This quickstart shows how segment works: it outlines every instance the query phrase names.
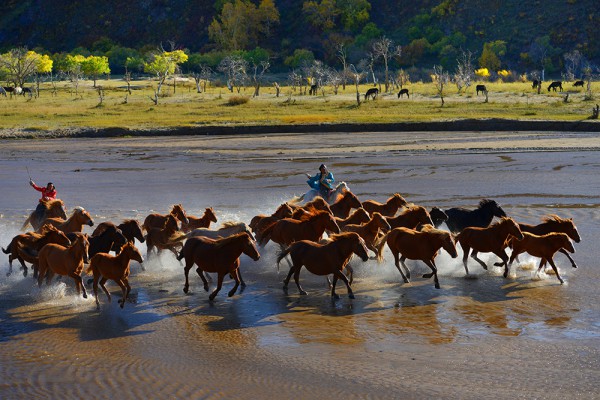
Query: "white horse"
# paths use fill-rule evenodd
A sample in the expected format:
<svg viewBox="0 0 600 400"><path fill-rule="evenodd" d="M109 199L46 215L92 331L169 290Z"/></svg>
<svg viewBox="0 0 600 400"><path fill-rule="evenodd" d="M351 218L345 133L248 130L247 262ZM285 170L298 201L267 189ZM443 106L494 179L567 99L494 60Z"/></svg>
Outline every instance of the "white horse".
<svg viewBox="0 0 600 400"><path fill-rule="evenodd" d="M326 200L328 204L332 204L336 202L339 197L347 190L350 190L345 182L340 182L325 200ZM315 189L311 189L301 196L295 198L290 201L293 203L306 203L312 200L316 197L321 195L320 191Z"/></svg>

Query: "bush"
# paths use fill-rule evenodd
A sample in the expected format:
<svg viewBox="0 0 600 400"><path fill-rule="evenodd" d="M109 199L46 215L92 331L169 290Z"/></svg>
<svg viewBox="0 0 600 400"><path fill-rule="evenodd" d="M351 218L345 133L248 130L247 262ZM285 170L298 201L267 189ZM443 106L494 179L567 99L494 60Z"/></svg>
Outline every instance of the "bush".
<svg viewBox="0 0 600 400"><path fill-rule="evenodd" d="M231 96L227 101L226 105L233 106L240 105L248 103L248 102L250 99L249 97L243 96Z"/></svg>

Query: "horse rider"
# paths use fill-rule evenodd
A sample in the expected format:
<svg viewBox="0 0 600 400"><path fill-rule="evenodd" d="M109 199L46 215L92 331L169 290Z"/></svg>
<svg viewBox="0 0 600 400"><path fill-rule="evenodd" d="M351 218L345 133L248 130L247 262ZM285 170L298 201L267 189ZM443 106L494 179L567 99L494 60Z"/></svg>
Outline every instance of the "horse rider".
<svg viewBox="0 0 600 400"><path fill-rule="evenodd" d="M41 193L41 197L35 211L38 216L43 217L45 208L44 203L51 200L55 200L57 195L56 189L52 182L49 182L46 187L42 187L38 186L30 179L29 183L33 188Z"/></svg>
<svg viewBox="0 0 600 400"><path fill-rule="evenodd" d="M319 167L319 172L312 177L307 172L306 175L309 178L307 182L310 187L318 191L323 198L327 200L334 189L335 180L333 174L327 170L326 165L322 164Z"/></svg>

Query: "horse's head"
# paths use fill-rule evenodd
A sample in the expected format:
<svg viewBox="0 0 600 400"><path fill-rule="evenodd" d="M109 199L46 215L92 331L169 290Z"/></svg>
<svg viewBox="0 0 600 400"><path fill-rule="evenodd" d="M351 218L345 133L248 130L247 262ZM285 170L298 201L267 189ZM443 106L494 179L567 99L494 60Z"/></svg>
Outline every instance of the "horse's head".
<svg viewBox="0 0 600 400"><path fill-rule="evenodd" d="M419 223L425 225L423 224L428 224L434 226L434 224L431 218L429 213L424 207L420 206L413 206L412 209L416 216L417 216L418 222Z"/></svg>
<svg viewBox="0 0 600 400"><path fill-rule="evenodd" d="M75 217L78 218L78 221L85 225L92 226L94 225L93 220L90 214L82 207L75 207L74 209L73 216L77 216Z"/></svg>
<svg viewBox="0 0 600 400"><path fill-rule="evenodd" d="M141 254L135 245L131 242L127 242L127 243L123 245L119 254L124 254L128 259L136 261L140 263L143 263L143 258Z"/></svg>
<svg viewBox="0 0 600 400"><path fill-rule="evenodd" d="M47 243L53 243L58 244L62 246L67 247L71 245L71 242L65 234L65 233L59 230L51 224L46 224L42 227L41 234L43 235L48 239Z"/></svg>
<svg viewBox="0 0 600 400"><path fill-rule="evenodd" d="M244 243L243 252L245 254L251 258L255 261L258 261L260 258L260 253L259 253L257 248L256 247L256 243L251 234L246 233L248 232L244 232L239 235L243 235L245 239Z"/></svg>
<svg viewBox="0 0 600 400"><path fill-rule="evenodd" d="M187 224L189 221L185 211L182 206L182 204L177 204L172 207L170 214L171 214L182 222Z"/></svg>
<svg viewBox="0 0 600 400"><path fill-rule="evenodd" d="M133 237L143 243L145 240L142 230L142 228L137 220L132 219L124 222L125 225L127 226L131 233Z"/></svg>
<svg viewBox="0 0 600 400"><path fill-rule="evenodd" d="M482 209L488 209L491 213L492 215L496 217L501 218L507 217L507 216L503 209L498 205L496 201L488 199L484 199L480 201L479 206Z"/></svg>
<svg viewBox="0 0 600 400"><path fill-rule="evenodd" d="M354 243L353 248L353 252L360 257L363 262L369 261L368 250L364 241L357 233L351 232L352 235L353 233Z"/></svg>
<svg viewBox="0 0 600 400"><path fill-rule="evenodd" d="M205 209L205 213L204 213L211 222L216 223L217 223L217 218L212 207L209 207Z"/></svg>
<svg viewBox="0 0 600 400"><path fill-rule="evenodd" d="M438 207L433 207L431 211L429 213L432 221L436 227L440 225L444 222L448 220L448 215Z"/></svg>
<svg viewBox="0 0 600 400"><path fill-rule="evenodd" d="M288 203L282 203L276 210L273 214L274 217L281 218L287 218L291 217L294 211L290 206Z"/></svg>
<svg viewBox="0 0 600 400"><path fill-rule="evenodd" d="M393 204L399 208L400 207L406 206L407 204L406 200L398 193L394 193L394 194L391 199L390 199Z"/></svg>
<svg viewBox="0 0 600 400"><path fill-rule="evenodd" d="M524 236L519 226L513 218L507 217L503 217L500 223L501 224L505 225L505 228L508 234L518 239L516 240L521 240L525 237Z"/></svg>
<svg viewBox="0 0 600 400"><path fill-rule="evenodd" d="M364 208L360 207L351 216L354 222L354 223L358 224L366 222L368 222L371 218L369 214Z"/></svg>
<svg viewBox="0 0 600 400"><path fill-rule="evenodd" d="M382 216L379 212L375 212L374 211L372 219L376 222L378 228L382 230L383 233L388 232L392 229L390 225L384 216Z"/></svg>
<svg viewBox="0 0 600 400"><path fill-rule="evenodd" d="M559 243L560 247L561 248L571 253L575 253L575 249L569 237L566 233L555 233L556 236L558 236Z"/></svg>
<svg viewBox="0 0 600 400"><path fill-rule="evenodd" d="M557 227L553 230L558 232L562 232L566 233L569 237L577 243L579 243L581 240L577 229L571 218L567 219L560 218L559 216L552 214L545 218L544 217L544 222L557 225Z"/></svg>
<svg viewBox="0 0 600 400"><path fill-rule="evenodd" d="M442 246L445 251L453 258L456 258L458 255L455 244L455 242L452 236L449 232L445 232L441 233L442 236L443 234L442 241Z"/></svg>
<svg viewBox="0 0 600 400"><path fill-rule="evenodd" d="M324 220L325 222L325 229L332 232L336 233L340 233L340 229L336 221L335 222L335 217L328 213L324 211L320 211L322 212L319 212L320 218Z"/></svg>

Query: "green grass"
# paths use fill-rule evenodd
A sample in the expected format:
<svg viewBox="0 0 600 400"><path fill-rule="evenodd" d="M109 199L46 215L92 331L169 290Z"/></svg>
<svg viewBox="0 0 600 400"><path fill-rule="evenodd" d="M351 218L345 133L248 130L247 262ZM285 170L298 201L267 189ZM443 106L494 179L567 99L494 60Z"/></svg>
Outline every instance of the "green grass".
<svg viewBox="0 0 600 400"><path fill-rule="evenodd" d="M125 103L125 92L121 79L98 82L106 89L102 107L98 107L99 99L90 82L80 85L79 93L76 97L68 83L62 81L55 97L48 86L42 86L41 96L30 100L24 97L0 99L0 129L51 130L65 128L89 127L93 128L116 127L144 129L197 126L281 125L351 123L361 124L407 122L428 122L470 118L479 119L498 118L520 120L538 120L571 121L582 120L591 114L592 102L584 101L584 91L564 85L569 94L569 103L562 102L564 94L544 91L539 96L528 83L486 83L490 98L486 104L483 95L476 96L474 85L464 93L457 93L455 85L449 85L445 91L445 104L443 108L432 83L417 83L409 85L411 99L397 99L396 92L380 95L377 100L364 102L357 108L355 86L348 86L334 96L330 87L325 89L326 96L302 95L288 87L282 88L280 97L275 97L274 88L262 87L260 97L252 98L253 88L249 87L239 93L231 93L223 87L209 88L206 93L197 94L192 83L179 84L174 94L172 87L162 87L166 91L155 106L150 99L152 82L134 82L143 89L134 90ZM250 98L247 102L237 102L237 98ZM593 91L600 90L599 84L594 82ZM364 94L368 86L360 86L360 92ZM230 101L236 102L234 107L227 105Z"/></svg>

